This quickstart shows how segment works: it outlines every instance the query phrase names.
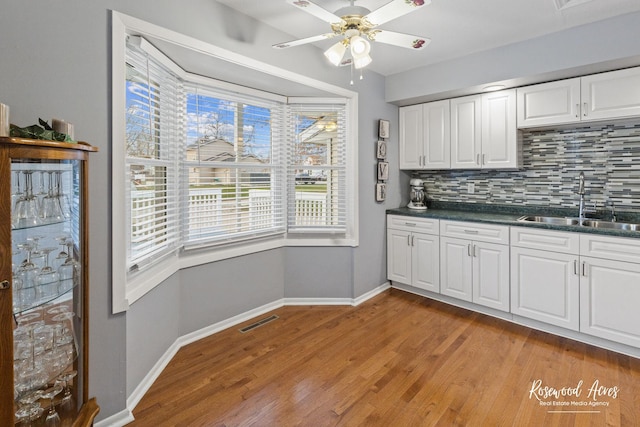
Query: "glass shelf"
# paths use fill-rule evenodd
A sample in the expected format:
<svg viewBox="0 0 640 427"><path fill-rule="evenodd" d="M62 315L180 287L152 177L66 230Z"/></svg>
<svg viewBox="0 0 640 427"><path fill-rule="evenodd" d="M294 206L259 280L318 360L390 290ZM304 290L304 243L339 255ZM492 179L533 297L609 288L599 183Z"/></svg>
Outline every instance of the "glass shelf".
<svg viewBox="0 0 640 427"><path fill-rule="evenodd" d="M14 300L14 308L13 315L16 316L22 314L49 304L58 299L71 299L69 293L79 286L78 282L70 283L70 287L65 287L61 292L60 290L54 295L49 296L41 298L32 302L31 304L17 308L16 308ZM38 285L26 288L22 288L21 290L33 290L36 294ZM68 298L63 298L61 297L70 297Z"/></svg>

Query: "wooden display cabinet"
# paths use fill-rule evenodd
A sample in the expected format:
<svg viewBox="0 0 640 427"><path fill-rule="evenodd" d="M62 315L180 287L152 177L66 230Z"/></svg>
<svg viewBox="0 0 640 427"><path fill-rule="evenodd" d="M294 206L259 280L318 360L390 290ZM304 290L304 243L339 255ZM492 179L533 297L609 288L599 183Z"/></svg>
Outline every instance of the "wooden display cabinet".
<svg viewBox="0 0 640 427"><path fill-rule="evenodd" d="M7 137L0 137L0 294L0 426L13 426L30 417L33 425L50 425L71 426L90 425L99 409L94 399L89 399L88 341L89 337L88 229L87 210L88 180L87 167L89 154L97 149L85 143L75 144Z"/></svg>

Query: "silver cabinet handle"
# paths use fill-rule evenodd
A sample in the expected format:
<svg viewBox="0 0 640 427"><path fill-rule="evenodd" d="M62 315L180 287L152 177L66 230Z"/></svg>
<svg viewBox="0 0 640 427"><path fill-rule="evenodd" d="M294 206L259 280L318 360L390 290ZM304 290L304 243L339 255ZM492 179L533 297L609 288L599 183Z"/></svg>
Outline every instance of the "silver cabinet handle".
<svg viewBox="0 0 640 427"><path fill-rule="evenodd" d="M584 117L587 117L588 107L588 103L586 102L585 101L583 105L584 107L583 113Z"/></svg>
<svg viewBox="0 0 640 427"><path fill-rule="evenodd" d="M575 260L574 261L574 275L577 275L578 274L577 267L577 262L579 261Z"/></svg>
<svg viewBox="0 0 640 427"><path fill-rule="evenodd" d="M586 262L582 262L582 274L585 278L587 276L586 271Z"/></svg>
<svg viewBox="0 0 640 427"><path fill-rule="evenodd" d="M480 165L480 154L477 154L476 159L476 164L479 165Z"/></svg>
<svg viewBox="0 0 640 427"><path fill-rule="evenodd" d="M477 257L476 252L476 246L474 243L472 246L472 257Z"/></svg>
<svg viewBox="0 0 640 427"><path fill-rule="evenodd" d="M482 154L482 165L485 165L486 163L486 155L484 154Z"/></svg>
<svg viewBox="0 0 640 427"><path fill-rule="evenodd" d="M471 244L468 244L468 256L471 256Z"/></svg>
<svg viewBox="0 0 640 427"><path fill-rule="evenodd" d="M405 225L408 226L412 226L412 227L417 225L418 224L414 223L405 222Z"/></svg>
<svg viewBox="0 0 640 427"><path fill-rule="evenodd" d="M464 232L468 234L477 234L480 232L477 230L473 230L465 229Z"/></svg>
<svg viewBox="0 0 640 427"><path fill-rule="evenodd" d="M578 118L579 118L580 111L580 107L579 103L576 104L576 108L575 117Z"/></svg>
<svg viewBox="0 0 640 427"><path fill-rule="evenodd" d="M415 246L415 235L412 235L411 241L411 245L412 247Z"/></svg>
<svg viewBox="0 0 640 427"><path fill-rule="evenodd" d="M409 246L411 246L411 242L410 238L411 240L411 235L408 235L407 244Z"/></svg>

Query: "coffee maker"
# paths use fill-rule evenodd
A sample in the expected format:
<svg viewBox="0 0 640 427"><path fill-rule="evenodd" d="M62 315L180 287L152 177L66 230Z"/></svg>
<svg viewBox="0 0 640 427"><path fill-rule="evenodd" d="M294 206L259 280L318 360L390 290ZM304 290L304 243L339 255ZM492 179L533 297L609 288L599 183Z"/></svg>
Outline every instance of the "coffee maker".
<svg viewBox="0 0 640 427"><path fill-rule="evenodd" d="M420 210L427 210L426 199L423 184L423 180L418 178L412 178L410 181L411 190L410 188L410 202L407 207L411 209Z"/></svg>

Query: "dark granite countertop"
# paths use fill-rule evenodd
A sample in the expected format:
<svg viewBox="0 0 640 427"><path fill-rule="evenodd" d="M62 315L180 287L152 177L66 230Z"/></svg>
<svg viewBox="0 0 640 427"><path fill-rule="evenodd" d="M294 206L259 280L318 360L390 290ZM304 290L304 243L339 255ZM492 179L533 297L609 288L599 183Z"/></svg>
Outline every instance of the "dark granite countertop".
<svg viewBox="0 0 640 427"><path fill-rule="evenodd" d="M428 202L428 210L424 211L416 210L403 207L392 209L387 209L386 213L397 215L448 220L487 223L512 226L532 227L542 229L587 233L620 237L640 238L640 231L636 231L596 228L577 225L559 225L546 223L526 222L517 221L519 217L526 215L564 217L577 218L577 209L528 206L517 206L482 204L438 202ZM619 214L618 222L625 222L640 223L640 214L624 212ZM597 212L590 218L600 218L606 221L610 220L610 213L604 212Z"/></svg>

